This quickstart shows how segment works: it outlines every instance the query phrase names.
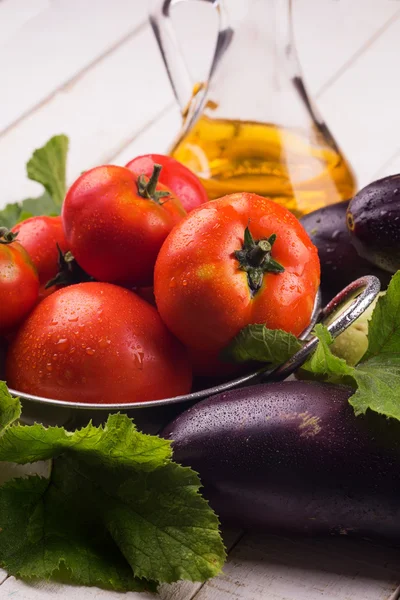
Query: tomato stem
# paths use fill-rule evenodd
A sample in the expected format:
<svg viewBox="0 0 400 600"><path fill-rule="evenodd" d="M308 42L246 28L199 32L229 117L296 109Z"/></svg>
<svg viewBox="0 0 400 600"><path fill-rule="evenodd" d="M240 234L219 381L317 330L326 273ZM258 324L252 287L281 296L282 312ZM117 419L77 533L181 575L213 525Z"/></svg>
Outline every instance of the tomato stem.
<svg viewBox="0 0 400 600"><path fill-rule="evenodd" d="M256 245L247 252L247 259L249 264L254 267L259 267L262 263L267 254L271 251L272 247L268 240L259 240Z"/></svg>
<svg viewBox="0 0 400 600"><path fill-rule="evenodd" d="M138 194L142 197L146 199L152 200L158 204L162 205L163 203L159 199L170 195L169 191L158 191L156 190L158 183L160 173L162 169L162 165L155 163L153 167L153 171L151 177L147 180L143 173L138 178L137 184L138 190Z"/></svg>
<svg viewBox="0 0 400 600"><path fill-rule="evenodd" d="M242 249L234 252L235 257L239 263L239 269L247 272L249 286L253 295L259 290L263 282L263 277L265 273L269 272L277 274L284 272L284 267L272 258L271 254L272 248L277 236L273 233L270 237L255 241L248 227L246 227L244 234L244 240Z"/></svg>
<svg viewBox="0 0 400 600"><path fill-rule="evenodd" d="M48 289L53 286L64 287L83 282L94 281L94 279L85 272L80 266L70 251L69 251L64 254L58 244L56 243L58 252L58 261L59 273L45 284L45 289Z"/></svg>
<svg viewBox="0 0 400 600"><path fill-rule="evenodd" d="M11 232L8 228L4 227L0 227L0 244L9 244L13 242L17 237L19 232L15 233Z"/></svg>

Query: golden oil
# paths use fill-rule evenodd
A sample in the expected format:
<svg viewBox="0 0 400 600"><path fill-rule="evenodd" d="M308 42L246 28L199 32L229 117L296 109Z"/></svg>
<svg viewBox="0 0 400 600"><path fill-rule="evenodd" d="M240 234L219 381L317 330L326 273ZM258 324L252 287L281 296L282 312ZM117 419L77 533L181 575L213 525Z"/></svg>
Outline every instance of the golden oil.
<svg viewBox="0 0 400 600"><path fill-rule="evenodd" d="M290 210L299 217L323 206L351 198L355 192L355 180L349 165L334 143L329 144L329 132L322 133L315 127L305 135L300 131L269 124L246 121L220 120L202 116L186 135L176 143L171 152L172 156L187 166L199 176L206 188L211 199L235 192L252 192L269 197Z"/></svg>

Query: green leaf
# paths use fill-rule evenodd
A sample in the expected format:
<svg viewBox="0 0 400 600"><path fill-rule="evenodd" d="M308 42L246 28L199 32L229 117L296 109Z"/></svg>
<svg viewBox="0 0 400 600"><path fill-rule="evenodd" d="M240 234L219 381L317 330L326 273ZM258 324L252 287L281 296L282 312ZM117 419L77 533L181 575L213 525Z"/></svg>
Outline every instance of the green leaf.
<svg viewBox="0 0 400 600"><path fill-rule="evenodd" d="M52 138L41 148L36 150L27 164L27 174L30 179L42 183L45 189L44 193L36 198L28 198L20 202L9 204L0 211L0 226L11 228L19 222L32 216L47 215L51 216L60 214L62 204L66 190L66 163L68 147L68 138L63 134Z"/></svg>
<svg viewBox="0 0 400 600"><path fill-rule="evenodd" d="M42 148L36 149L27 164L27 174L29 178L42 184L57 206L61 206L65 196L66 190L66 163L69 141L67 136L63 135L53 136Z"/></svg>
<svg viewBox="0 0 400 600"><path fill-rule="evenodd" d="M326 379L334 382L343 377L354 377L354 368L348 365L345 360L334 355L330 349L333 339L327 328L321 324L316 324L313 334L320 339L316 350L303 365L302 369L315 374L322 375L327 375Z"/></svg>
<svg viewBox="0 0 400 600"><path fill-rule="evenodd" d="M170 441L138 432L131 420L125 414L110 415L105 426L95 427L91 424L76 432L67 432L63 428L13 425L6 427L0 439L0 460L23 463L52 458L51 476L47 480L36 476L9 482L0 487L0 564L11 574L23 577L58 577L65 571L73 582L121 590L155 589L156 584L184 579L201 582L219 572L226 557L219 530L219 520L199 493L200 482L196 473L172 462ZM0 397L0 414L7 408L10 397ZM16 411L5 420L6 425L18 417Z"/></svg>
<svg viewBox="0 0 400 600"><path fill-rule="evenodd" d="M354 375L358 388L356 392L349 400L355 411L356 415L363 414L369 409L386 416L395 418L400 420L400 355L387 356L381 355L369 359L359 364L356 368Z"/></svg>
<svg viewBox="0 0 400 600"><path fill-rule="evenodd" d="M4 226L10 229L17 223L30 217L43 215L54 216L60 214L60 207L55 204L46 191L43 195L37 198L29 198L19 203L9 204L2 210L0 210L0 226Z"/></svg>
<svg viewBox="0 0 400 600"><path fill-rule="evenodd" d="M10 574L28 579L57 577L62 568L66 569L71 580L82 585L95 585L122 591L129 590L141 591L145 589L155 590L156 586L154 582L141 581L133 576L132 570L105 529L98 529L98 523L88 513L85 505L81 507L76 505L76 495L71 494L71 490L60 490L52 481L36 476L32 476L24 479L13 480L0 487L0 524L3 529L1 533L0 559ZM71 510L70 500L72 500L75 511Z"/></svg>
<svg viewBox="0 0 400 600"><path fill-rule="evenodd" d="M356 394L350 398L350 403L354 408L356 414L363 414L369 409L386 416L395 418L400 420L400 271L393 276L385 294L379 298L369 323L368 334L368 350L357 367L355 376L358 386Z"/></svg>
<svg viewBox="0 0 400 600"><path fill-rule="evenodd" d="M379 298L368 325L368 349L363 358L364 361L376 356L384 354L392 357L396 356L400 356L400 270L392 278L386 293Z"/></svg>
<svg viewBox="0 0 400 600"><path fill-rule="evenodd" d="M335 383L356 384L356 393L348 399L354 410L356 415L363 414L369 409L380 414L400 420L400 271L393 276L385 295L379 298L369 323L368 334L368 349L359 363L356 367L349 366L345 360L333 355L330 348L333 341L327 329L321 325L316 325L315 332L320 340L316 351L301 368L315 375L323 375L324 379Z"/></svg>
<svg viewBox="0 0 400 600"><path fill-rule="evenodd" d="M58 427L52 427L46 428L39 424L28 426L19 425L8 429L0 440L0 461L14 462L20 464L32 463L41 460L46 460L57 456L68 450L83 457L87 460L99 460L104 464L121 467L122 466L148 471L167 463L172 457L171 442L158 437L148 435L138 432L132 421L127 416L119 414L109 415L107 422L104 426L95 427L90 423L82 429L72 433Z"/></svg>
<svg viewBox="0 0 400 600"><path fill-rule="evenodd" d="M267 329L263 324L250 325L242 329L229 345L229 346L222 351L221 358L227 361L239 362L255 361L269 363L272 365L279 365L283 363L287 360L301 348L302 344L295 336L282 330L273 330Z"/></svg>
<svg viewBox="0 0 400 600"><path fill-rule="evenodd" d="M224 550L218 530L218 519L198 492L200 485L199 477L192 470L171 462L167 465L150 472L133 471L128 477L119 470L90 465L71 457L60 461L57 465L57 487L68 489L75 484L80 494L90 500L91 513L97 513L98 527L105 527L133 569L136 576L164 582L171 582L183 579L194 581L203 581L217 574L221 569Z"/></svg>
<svg viewBox="0 0 400 600"><path fill-rule="evenodd" d="M0 435L8 426L14 422L20 417L21 411L21 406L19 400L11 396L5 383L0 380Z"/></svg>
<svg viewBox="0 0 400 600"><path fill-rule="evenodd" d="M13 204L8 204L4 209L0 210L0 226L6 227L10 229L19 221L19 217L22 211L21 206L18 202Z"/></svg>

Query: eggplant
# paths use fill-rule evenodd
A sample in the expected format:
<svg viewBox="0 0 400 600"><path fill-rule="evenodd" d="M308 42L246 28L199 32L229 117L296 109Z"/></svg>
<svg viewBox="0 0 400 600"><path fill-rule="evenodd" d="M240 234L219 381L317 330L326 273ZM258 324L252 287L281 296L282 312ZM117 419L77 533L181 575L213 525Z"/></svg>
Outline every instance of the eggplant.
<svg viewBox="0 0 400 600"><path fill-rule="evenodd" d="M392 274L400 269L400 175L393 175L373 182L358 192L350 202L347 212L347 224L352 236L353 243L360 255L378 267Z"/></svg>
<svg viewBox="0 0 400 600"><path fill-rule="evenodd" d="M352 236L347 227L346 217L349 201L346 201L327 206L304 216L300 220L318 251L321 265L321 290L324 305L347 285L359 277L366 275L375 275L381 280L382 288L386 288L390 280L390 275L385 271L377 267L359 255L352 242Z"/></svg>
<svg viewBox="0 0 400 600"><path fill-rule="evenodd" d="M173 440L174 460L199 472L206 496L223 522L247 529L308 534L344 534L372 537L400 539L400 424L373 413L356 417L348 401L354 390L344 386L312 382L287 381L243 388L209 398L197 404L176 418L162 433L165 438Z"/></svg>

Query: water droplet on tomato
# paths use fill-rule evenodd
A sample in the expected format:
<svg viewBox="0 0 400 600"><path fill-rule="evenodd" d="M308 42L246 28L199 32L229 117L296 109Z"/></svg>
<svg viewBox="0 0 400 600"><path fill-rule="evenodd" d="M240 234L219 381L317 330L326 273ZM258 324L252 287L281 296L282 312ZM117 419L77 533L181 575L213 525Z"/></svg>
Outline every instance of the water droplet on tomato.
<svg viewBox="0 0 400 600"><path fill-rule="evenodd" d="M95 353L95 349L91 348L87 347L89 348L86 348L86 354L90 356L94 355Z"/></svg>
<svg viewBox="0 0 400 600"><path fill-rule="evenodd" d="M186 279L185 278L182 282L183 287L184 286L187 286L187 282L188 283Z"/></svg>
<svg viewBox="0 0 400 600"><path fill-rule="evenodd" d="M172 288L176 287L177 283L176 282L175 277L172 277L170 280L169 287Z"/></svg>
<svg viewBox="0 0 400 600"><path fill-rule="evenodd" d="M138 346L134 349L133 358L135 365L135 367L139 369L143 369L144 354L143 349L139 346Z"/></svg>
<svg viewBox="0 0 400 600"><path fill-rule="evenodd" d="M46 370L50 372L52 371L53 367L51 363L47 363L46 366Z"/></svg>
<svg viewBox="0 0 400 600"><path fill-rule="evenodd" d="M107 338L101 338L98 340L98 344L99 348L106 348L109 344L110 346L111 341Z"/></svg>
<svg viewBox="0 0 400 600"><path fill-rule="evenodd" d="M68 321L71 322L77 322L79 320L79 316L72 316L68 318Z"/></svg>
<svg viewBox="0 0 400 600"><path fill-rule="evenodd" d="M67 338L60 338L56 343L57 351L59 352L63 352L68 349L69 342Z"/></svg>

